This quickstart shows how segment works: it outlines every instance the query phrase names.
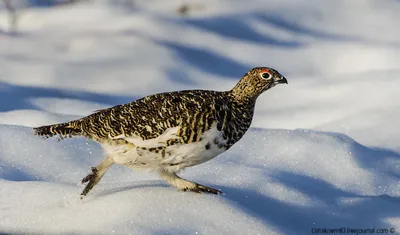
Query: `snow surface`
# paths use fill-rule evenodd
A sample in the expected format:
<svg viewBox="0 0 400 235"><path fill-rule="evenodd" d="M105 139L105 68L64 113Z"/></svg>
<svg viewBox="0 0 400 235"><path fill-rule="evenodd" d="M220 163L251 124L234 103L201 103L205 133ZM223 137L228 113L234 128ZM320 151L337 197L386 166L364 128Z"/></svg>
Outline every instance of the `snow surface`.
<svg viewBox="0 0 400 235"><path fill-rule="evenodd" d="M6 12L0 4L0 233L67 234L81 233L92 234L312 234L312 228L393 228L400 233L400 63L400 32L398 28L400 2L395 0L374 1L318 0L206 0L186 1L194 8L184 17L175 12L184 1L170 0L135 1L134 6L126 7L123 0L113 1L101 0L67 7L22 9L17 32L8 33ZM252 128L240 142L227 152L207 163L187 169L181 176L220 189L226 194L219 196L179 192L150 172L135 172L120 166L113 166L101 181L83 201L78 197L83 187L79 182L104 156L98 144L82 138L69 139L62 141L44 140L32 135L30 127L66 121L87 115L95 110L130 101L152 93L194 88L224 90L230 89L247 70L256 66L272 66L288 77L289 85L277 86L259 98Z"/></svg>

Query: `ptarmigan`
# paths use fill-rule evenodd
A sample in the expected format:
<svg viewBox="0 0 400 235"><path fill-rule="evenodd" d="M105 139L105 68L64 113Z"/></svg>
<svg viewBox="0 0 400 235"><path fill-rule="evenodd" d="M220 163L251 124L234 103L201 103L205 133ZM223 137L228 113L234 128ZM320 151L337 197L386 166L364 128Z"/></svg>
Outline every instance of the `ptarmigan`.
<svg viewBox="0 0 400 235"><path fill-rule="evenodd" d="M265 67L256 67L247 72L232 90L228 91L191 90L163 93L148 96L130 103L101 110L81 119L64 123L34 128L35 134L47 137L57 135L61 138L76 136L83 136L99 142L106 152L106 158L97 166L92 168L92 173L82 179L82 183L87 183L81 195L86 195L101 179L107 170L115 163L124 165L133 168L144 168L157 171L163 179L180 190L184 191L205 192L218 194L222 191L180 178L177 174L182 169L203 163L226 151L241 138L249 128L252 121L256 100L260 94L280 83L287 83L287 79L274 69Z"/></svg>

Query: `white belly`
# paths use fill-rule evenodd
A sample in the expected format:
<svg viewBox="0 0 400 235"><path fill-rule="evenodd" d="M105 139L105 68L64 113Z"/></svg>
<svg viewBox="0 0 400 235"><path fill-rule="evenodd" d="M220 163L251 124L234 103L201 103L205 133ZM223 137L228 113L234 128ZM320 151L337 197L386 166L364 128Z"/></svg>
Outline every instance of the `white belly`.
<svg viewBox="0 0 400 235"><path fill-rule="evenodd" d="M158 169L162 168L173 171L178 171L183 168L203 163L226 151L225 147L220 147L227 142L222 137L222 132L218 131L216 127L216 123L214 123L211 128L211 129L203 133L199 142L186 144L177 144L166 147L163 155L160 153L146 152L146 154L141 154L138 152L136 147L144 147L151 148L165 146L163 143L172 138L177 138L177 134L179 127L170 128L162 135L154 139L147 140L143 140L140 138L125 138L120 136L116 138L123 138L134 145L135 147L123 145L124 146L112 146L105 144L103 146L108 155L117 163L135 168Z"/></svg>
<svg viewBox="0 0 400 235"><path fill-rule="evenodd" d="M193 166L208 161L227 150L224 147L220 148L214 143L214 139L217 139L218 143L220 143L224 141L220 135L211 135L209 136L202 136L202 140L200 142L180 145L171 146L167 148L167 152L170 151L171 155L164 160L163 163L177 163L181 162L185 163L185 167L188 166ZM208 150L205 146L209 145Z"/></svg>

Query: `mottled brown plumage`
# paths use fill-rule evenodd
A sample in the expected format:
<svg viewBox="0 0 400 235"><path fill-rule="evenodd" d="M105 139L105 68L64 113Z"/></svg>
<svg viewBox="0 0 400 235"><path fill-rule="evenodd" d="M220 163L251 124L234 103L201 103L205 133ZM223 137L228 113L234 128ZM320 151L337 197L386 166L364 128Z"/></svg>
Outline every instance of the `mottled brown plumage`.
<svg viewBox="0 0 400 235"><path fill-rule="evenodd" d="M280 83L287 83L286 79L274 69L263 67L259 67L248 71L232 90L223 92L203 90L194 90L171 92L152 95L129 103L98 111L81 119L65 123L34 128L36 134L47 137L57 135L61 138L76 136L84 136L100 143L104 146L108 155L105 161L93 170L92 174L84 178L82 182L89 182L82 194L86 195L90 190L101 178L104 173L114 162L137 168L148 168L158 170L163 178L180 189L201 192L219 193L220 191L179 178L175 173L184 168L204 162L227 150L243 136L250 126L253 116L254 108L257 97L266 90ZM194 157L194 151L198 155Z"/></svg>

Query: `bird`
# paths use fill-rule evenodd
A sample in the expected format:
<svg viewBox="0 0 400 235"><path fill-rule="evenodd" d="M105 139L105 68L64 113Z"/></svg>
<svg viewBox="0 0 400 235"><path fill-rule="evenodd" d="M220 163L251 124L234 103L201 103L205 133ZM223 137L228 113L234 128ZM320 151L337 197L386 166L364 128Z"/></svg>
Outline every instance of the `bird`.
<svg viewBox="0 0 400 235"><path fill-rule="evenodd" d="M181 178L178 174L183 169L209 161L229 149L244 136L252 122L256 101L262 93L279 84L288 83L287 79L276 70L269 67L255 67L248 71L230 91L197 90L187 90L161 93L152 95L124 104L96 111L87 117L63 123L43 126L33 128L34 134L47 138L55 136L61 139L77 136L82 136L100 143L105 153L105 158L101 163L91 169L91 173L82 179L82 184L86 184L81 194L82 197L87 195L94 186L99 182L110 167L114 164L120 164L133 169L145 169L157 172L160 177L179 190L201 193L222 194L221 190L210 187Z"/></svg>

